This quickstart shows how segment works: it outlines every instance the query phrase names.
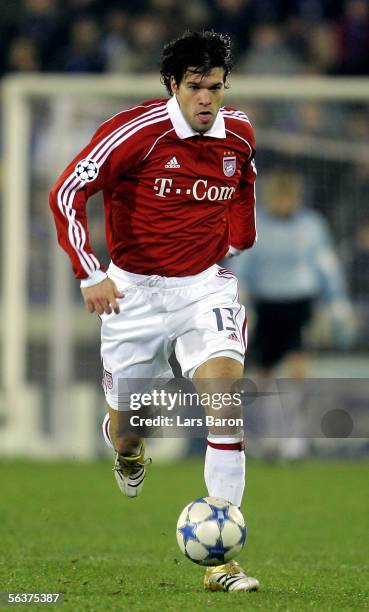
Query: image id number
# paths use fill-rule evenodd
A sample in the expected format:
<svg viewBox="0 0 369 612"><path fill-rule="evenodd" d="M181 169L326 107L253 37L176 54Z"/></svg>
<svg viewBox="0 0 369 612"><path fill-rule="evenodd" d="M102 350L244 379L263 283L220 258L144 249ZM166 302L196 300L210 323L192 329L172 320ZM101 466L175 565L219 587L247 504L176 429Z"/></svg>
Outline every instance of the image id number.
<svg viewBox="0 0 369 612"><path fill-rule="evenodd" d="M7 593L0 593L0 604L10 605L15 604L56 604L61 603L61 593L50 593L10 592Z"/></svg>

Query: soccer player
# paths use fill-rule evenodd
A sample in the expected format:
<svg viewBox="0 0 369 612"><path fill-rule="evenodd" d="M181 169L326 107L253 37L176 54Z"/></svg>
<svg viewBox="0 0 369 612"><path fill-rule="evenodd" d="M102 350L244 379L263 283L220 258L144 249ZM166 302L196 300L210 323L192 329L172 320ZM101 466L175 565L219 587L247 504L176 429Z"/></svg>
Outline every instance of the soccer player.
<svg viewBox="0 0 369 612"><path fill-rule="evenodd" d="M334 248L329 228L319 212L303 206L303 183L300 175L287 167L274 169L264 176L262 204L259 208L258 223L260 239L253 249L241 258L231 260L230 267L249 294L254 303L256 322L253 338L255 345L255 360L258 370L258 388L269 393L274 386L273 377L279 364L284 363L288 379L301 380L309 376L310 366L308 355L304 349L303 333L313 318L313 310L317 301L324 303L331 316L332 334L337 345L348 346L354 337L355 327L353 311L348 297L343 273ZM287 404L283 404L283 413L267 404L258 414L263 423L262 430L266 436L263 441L258 441L258 451L270 459L282 458L288 460L300 459L308 453L309 447L307 437L297 437L304 429L304 393L297 394L295 398L293 409Z"/></svg>
<svg viewBox="0 0 369 612"><path fill-rule="evenodd" d="M88 311L99 313L101 320L101 352L104 371L103 380L109 415L104 424L106 437L111 440L116 453L114 472L121 491L132 498L141 492L145 476L144 440L127 431L128 396L121 381L167 379L171 374L168 359L173 349L184 375L193 381L199 394L212 388L212 381L226 380L225 392L242 377L246 338L246 320L243 306L238 301L236 277L216 264L226 255L232 256L252 246L256 238L254 186L256 172L254 162L255 144L252 126L244 112L222 105L231 65L230 41L228 37L213 32L187 33L163 48L161 74L170 98L151 100L119 113L100 126L90 142L62 173L51 192L50 203L55 219L59 242L69 255ZM242 428L237 425L224 428L210 427L205 463L205 480L209 495L221 497L240 507L245 483L245 460ZM105 272L89 243L86 215L87 199L101 189L104 197L107 243L112 261ZM247 576L238 563L232 562L206 570L204 584L207 590L248 591L259 589L258 580ZM217 416L239 417L241 409L235 405L222 407Z"/></svg>

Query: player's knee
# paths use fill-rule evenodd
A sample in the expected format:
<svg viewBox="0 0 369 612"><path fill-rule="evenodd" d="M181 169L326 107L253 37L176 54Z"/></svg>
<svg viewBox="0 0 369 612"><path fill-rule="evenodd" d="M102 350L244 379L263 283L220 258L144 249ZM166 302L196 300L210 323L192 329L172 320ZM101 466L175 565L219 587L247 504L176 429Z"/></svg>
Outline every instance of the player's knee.
<svg viewBox="0 0 369 612"><path fill-rule="evenodd" d="M242 378L243 374L243 365L238 360L225 356L213 357L208 360L196 369L194 376L195 386L197 379L213 379L215 380L222 381L223 386L227 387L231 386L236 381ZM202 380L202 384L206 383L206 380Z"/></svg>

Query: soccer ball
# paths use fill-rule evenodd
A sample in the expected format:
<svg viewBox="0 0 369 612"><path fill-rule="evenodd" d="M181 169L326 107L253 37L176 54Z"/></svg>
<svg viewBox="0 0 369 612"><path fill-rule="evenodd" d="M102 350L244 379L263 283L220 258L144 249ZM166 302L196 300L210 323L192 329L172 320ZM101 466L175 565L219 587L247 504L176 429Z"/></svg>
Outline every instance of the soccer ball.
<svg viewBox="0 0 369 612"><path fill-rule="evenodd" d="M78 162L75 168L75 173L77 177L83 181L90 182L94 180L97 176L99 172L99 169L95 161L86 158Z"/></svg>
<svg viewBox="0 0 369 612"><path fill-rule="evenodd" d="M224 499L215 497L204 497L189 503L180 514L177 524L177 539L180 550L192 561L198 564L208 566L215 566L223 564L232 559L240 553L245 542L247 530L243 516L238 508Z"/></svg>

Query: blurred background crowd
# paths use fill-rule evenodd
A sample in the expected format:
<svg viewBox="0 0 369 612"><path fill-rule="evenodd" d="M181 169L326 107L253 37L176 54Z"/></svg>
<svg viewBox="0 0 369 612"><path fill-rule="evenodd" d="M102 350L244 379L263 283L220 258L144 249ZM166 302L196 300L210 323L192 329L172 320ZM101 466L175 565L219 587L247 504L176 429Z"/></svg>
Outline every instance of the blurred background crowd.
<svg viewBox="0 0 369 612"><path fill-rule="evenodd" d="M232 0L86 0L1 0L0 5L0 70L2 74L13 72L48 72L91 73L133 71L146 71L157 68L161 49L164 42L181 34L185 28L196 29L214 29L231 35L239 71L251 74L302 74L369 75L369 6L367 0Z"/></svg>

